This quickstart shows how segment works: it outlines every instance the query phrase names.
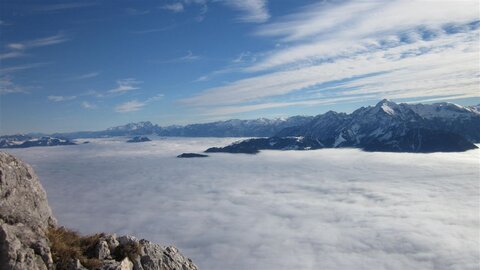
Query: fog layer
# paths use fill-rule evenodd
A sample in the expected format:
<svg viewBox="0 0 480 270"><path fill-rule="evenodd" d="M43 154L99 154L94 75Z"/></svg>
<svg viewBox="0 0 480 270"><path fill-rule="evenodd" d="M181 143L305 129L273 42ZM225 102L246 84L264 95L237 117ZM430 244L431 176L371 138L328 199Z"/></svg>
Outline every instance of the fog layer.
<svg viewBox="0 0 480 270"><path fill-rule="evenodd" d="M130 234L166 245L176 245L203 270L334 269L478 269L480 262L480 150L456 153L414 154L384 153L368 153L353 149L330 149L311 151L264 151L257 155L227 154L211 154L209 158L181 159L175 157L184 152L198 152L212 146L225 145L237 139L157 139L147 143L128 144L123 138L91 140L91 144L7 150L33 165L40 177L59 223L85 233L106 232Z"/></svg>

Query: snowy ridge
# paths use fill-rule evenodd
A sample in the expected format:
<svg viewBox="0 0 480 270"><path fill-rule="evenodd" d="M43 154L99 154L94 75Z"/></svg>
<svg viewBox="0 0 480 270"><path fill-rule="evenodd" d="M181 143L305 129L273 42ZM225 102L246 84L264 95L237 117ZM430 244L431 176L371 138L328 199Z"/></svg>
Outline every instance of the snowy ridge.
<svg viewBox="0 0 480 270"><path fill-rule="evenodd" d="M24 137L20 137L10 136L10 138L4 138L0 140L0 148L25 148L39 146L47 146L68 145L74 145L76 144L67 139L58 138L46 136L38 138Z"/></svg>
<svg viewBox="0 0 480 270"><path fill-rule="evenodd" d="M289 138L289 136L303 136L304 138L301 142L290 140L284 140L281 148L274 144L265 145L265 139L250 140L246 143L240 143L223 148L215 148L209 151L224 152L242 152L255 153L262 149L298 149L303 150L325 148L353 147L371 151L411 152L464 151L477 147L472 143L480 143L480 116L477 111L471 108L449 103L441 103L428 105L420 104L413 105L396 103L388 100L383 100L374 106L360 108L350 114L338 113L331 111L317 116L310 122L304 125L292 128L284 129L268 140L275 138Z"/></svg>

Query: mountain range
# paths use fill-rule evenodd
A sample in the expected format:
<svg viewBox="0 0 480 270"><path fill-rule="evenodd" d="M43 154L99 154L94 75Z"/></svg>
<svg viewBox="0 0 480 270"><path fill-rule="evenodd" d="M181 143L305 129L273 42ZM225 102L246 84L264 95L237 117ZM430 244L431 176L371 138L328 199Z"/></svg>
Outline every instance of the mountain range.
<svg viewBox="0 0 480 270"><path fill-rule="evenodd" d="M232 119L231 120L181 126L177 125L162 127L147 121L113 127L100 131L85 131L65 133L16 135L0 136L0 148L42 146L72 144L71 140L82 138L100 138L105 137L155 135L162 136L193 137L265 137L267 138L251 139L225 147L207 149L208 152L231 152L254 153L264 149L309 149L351 147L359 148L370 151L421 152L452 151L463 151L477 147L473 143L480 143L480 105L472 106L462 106L451 103L417 104L396 103L388 100L382 100L377 105L360 108L349 114L331 111L315 116L294 116L286 118L245 120Z"/></svg>
<svg viewBox="0 0 480 270"><path fill-rule="evenodd" d="M304 150L326 148L358 148L368 151L411 152L441 152L462 151L477 148L474 144L480 142L480 113L479 106L465 107L451 103L421 104L398 104L388 100L382 100L376 106L362 107L349 114L330 111L315 117L309 123L286 128L268 138L251 139L235 143L225 147L208 148L206 152L255 153L264 149L291 150L291 149Z"/></svg>

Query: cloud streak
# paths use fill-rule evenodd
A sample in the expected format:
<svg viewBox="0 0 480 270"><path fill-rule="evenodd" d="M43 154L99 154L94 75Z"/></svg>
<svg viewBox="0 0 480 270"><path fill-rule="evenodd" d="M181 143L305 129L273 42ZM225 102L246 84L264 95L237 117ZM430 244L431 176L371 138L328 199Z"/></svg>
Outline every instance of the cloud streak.
<svg viewBox="0 0 480 270"><path fill-rule="evenodd" d="M143 82L137 80L133 78L129 78L125 79L117 80L117 87L112 89L108 90L108 93L117 94L121 94L135 90L141 89L139 88L141 87L137 86Z"/></svg>
<svg viewBox="0 0 480 270"><path fill-rule="evenodd" d="M100 72L89 72L91 73L86 73L81 75L70 78L70 80L83 80L87 79L94 78L100 75Z"/></svg>
<svg viewBox="0 0 480 270"><path fill-rule="evenodd" d="M63 3L59 4L43 5L40 7L36 8L36 11L45 12L54 12L68 10L95 6L99 4L93 2L89 3L86 2L82 3L80 2L76 3L72 2L74 3Z"/></svg>
<svg viewBox="0 0 480 270"><path fill-rule="evenodd" d="M4 77L0 77L0 95L3 95L15 93L27 93L27 92L24 87L23 87L19 85L14 82L12 77L10 76L2 76Z"/></svg>
<svg viewBox="0 0 480 270"><path fill-rule="evenodd" d="M64 34L57 34L57 35L31 40L15 43L11 43L7 45L8 48L14 50L24 50L32 48L47 46L53 45L65 42L69 40Z"/></svg>
<svg viewBox="0 0 480 270"><path fill-rule="evenodd" d="M52 95L47 97L48 99L49 100L55 102L61 102L73 100L77 98L77 96L58 96Z"/></svg>
<svg viewBox="0 0 480 270"><path fill-rule="evenodd" d="M152 102L160 100L164 97L161 93L157 95L149 98L143 101L135 100L128 101L124 103L120 104L115 107L115 111L121 113L125 113L138 111L140 110L147 105Z"/></svg>
<svg viewBox="0 0 480 270"><path fill-rule="evenodd" d="M259 27L255 34L261 37L277 38L280 43L288 44L263 53L243 68L245 78L219 86L206 89L198 94L180 101L185 105L199 109L209 115L228 112L235 113L268 108L328 103L332 101L342 103L345 97L347 101L388 98L408 100L415 99L452 98L479 97L478 86L480 82L478 74L480 27L477 11L478 1L463 1L456 5L450 2L443 2L433 5L424 1L390 1L386 2L372 1L363 2L346 1L341 3L324 2L308 6L273 22ZM423 10L428 6L432 9L427 15Z"/></svg>
<svg viewBox="0 0 480 270"><path fill-rule="evenodd" d="M41 67L46 65L50 63L43 62L39 62L41 63L35 63L19 65L7 67L0 68L0 73L5 73L3 74L16 72L29 69Z"/></svg>
<svg viewBox="0 0 480 270"><path fill-rule="evenodd" d="M267 6L268 0L224 0L223 3L230 7L243 13L243 15L237 17L237 21L241 22L252 23L262 23L267 21L270 17L270 15Z"/></svg>
<svg viewBox="0 0 480 270"><path fill-rule="evenodd" d="M184 11L184 7L183 3L177 2L178 3L167 4L160 7L162 9L170 11L174 13L179 13Z"/></svg>
<svg viewBox="0 0 480 270"><path fill-rule="evenodd" d="M81 104L82 107L86 109L95 109L97 106L96 105L86 101L83 101Z"/></svg>

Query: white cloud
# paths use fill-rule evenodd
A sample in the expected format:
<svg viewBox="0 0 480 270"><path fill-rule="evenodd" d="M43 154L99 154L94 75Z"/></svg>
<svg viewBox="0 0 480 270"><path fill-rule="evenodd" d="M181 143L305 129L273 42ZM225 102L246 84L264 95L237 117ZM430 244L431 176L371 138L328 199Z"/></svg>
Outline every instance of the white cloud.
<svg viewBox="0 0 480 270"><path fill-rule="evenodd" d="M117 87L108 91L110 93L123 93L131 91L140 89L141 88L137 86L142 83L142 82L132 78L128 78L126 79L117 80Z"/></svg>
<svg viewBox="0 0 480 270"><path fill-rule="evenodd" d="M48 100L56 102L60 102L73 100L77 98L76 96L60 96L52 95L47 97L48 99Z"/></svg>
<svg viewBox="0 0 480 270"><path fill-rule="evenodd" d="M121 104L115 107L115 111L118 112L123 113L128 112L132 112L140 110L148 104L152 102L161 100L164 96L162 94L158 94L143 101L136 100L132 100Z"/></svg>
<svg viewBox="0 0 480 270"><path fill-rule="evenodd" d="M160 32L166 31L172 29L177 25L174 24L172 25L160 28L154 28L141 30L131 31L131 33L136 34L147 34L151 33Z"/></svg>
<svg viewBox="0 0 480 270"><path fill-rule="evenodd" d="M93 78L98 76L99 74L100 76L100 72L91 72L89 73L83 74L78 76L72 77L71 80L81 80Z"/></svg>
<svg viewBox="0 0 480 270"><path fill-rule="evenodd" d="M139 16L143 15L151 13L150 12L150 10L143 10L132 8L126 8L125 10L128 15L135 16Z"/></svg>
<svg viewBox="0 0 480 270"><path fill-rule="evenodd" d="M322 3L309 6L297 13L287 16L278 22L272 23L259 28L257 34L261 36L274 37L279 37L285 42L293 41L301 43L286 49L272 52L270 56L251 68L251 70L262 70L276 67L315 57L330 56L339 52L337 51L355 49L355 44L364 43L373 39L377 40L406 31L422 27L432 31L444 31L440 28L449 23L463 24L478 20L479 1L460 1L456 2L446 1L435 2L429 1L390 1L386 2L376 1L347 1L342 4Z"/></svg>
<svg viewBox="0 0 480 270"><path fill-rule="evenodd" d="M208 115L241 112L266 108L289 106L307 106L313 103L320 104L342 98L355 99L360 102L366 98L422 99L480 97L478 87L480 80L478 73L480 30L475 20L477 2L462 2L456 5L443 2L435 7L427 14L418 11L426 2L409 2L402 6L403 2L371 2L346 2L342 4L322 3L310 6L271 24L261 27L256 34L271 37L277 37L288 44L263 54L267 55L243 68L249 77L205 90L192 97L181 100L184 104L199 108ZM253 75L260 70L263 75ZM345 12L353 14L345 17ZM294 94L298 96L292 100Z"/></svg>
<svg viewBox="0 0 480 270"><path fill-rule="evenodd" d="M115 107L115 111L118 112L132 112L137 111L143 108L146 104L147 103L136 100L132 100L127 102L126 102L119 105Z"/></svg>
<svg viewBox="0 0 480 270"><path fill-rule="evenodd" d="M46 65L50 63L35 63L19 65L15 66L5 67L0 68L0 73L10 73L24 70L41 67Z"/></svg>
<svg viewBox="0 0 480 270"><path fill-rule="evenodd" d="M61 43L65 42L69 40L65 35L60 33L56 35L43 38L36 39L22 42L8 44L7 47L13 50L25 50L31 48L47 46Z"/></svg>
<svg viewBox="0 0 480 270"><path fill-rule="evenodd" d="M87 2L82 2L84 3L79 2L75 3L73 2L71 3L65 3L57 4L43 5L40 7L36 8L37 11L44 12L53 12L67 10L81 8L89 7L94 6L99 4L94 2L89 3Z"/></svg>
<svg viewBox="0 0 480 270"><path fill-rule="evenodd" d="M480 220L478 201L480 197L478 161L480 150L456 153L414 154L388 153L368 153L353 149L329 149L314 151L265 151L257 155L212 154L206 159L178 159L174 157L183 152L199 152L209 147L225 145L238 139L227 138L163 139L134 145L125 143L125 138L113 139L88 139L92 143L69 147L43 147L7 150L34 165L47 192L49 201L60 224L87 233L107 232L134 235L165 245L175 245L202 269L216 270L315 269L476 269L480 262L478 248L480 244L479 232Z"/></svg>
<svg viewBox="0 0 480 270"><path fill-rule="evenodd" d="M27 92L24 87L21 86L14 83L13 78L10 76L2 76L4 77L0 77L0 95L16 93L27 93Z"/></svg>
<svg viewBox="0 0 480 270"><path fill-rule="evenodd" d="M183 63L196 61L201 59L202 57L199 55L195 55L192 51L188 50L185 55L172 59L161 61L158 62L163 63Z"/></svg>
<svg viewBox="0 0 480 270"><path fill-rule="evenodd" d="M179 58L178 60L181 62L189 62L197 60L199 60L201 57L197 55L195 55L189 50L186 55Z"/></svg>
<svg viewBox="0 0 480 270"><path fill-rule="evenodd" d="M92 109L96 108L96 105L93 104L89 102L85 101L84 100L81 104L82 107L86 109Z"/></svg>
<svg viewBox="0 0 480 270"><path fill-rule="evenodd" d="M267 0L224 0L222 2L231 7L242 12L244 14L236 19L241 22L256 23L262 23L267 21L270 17L268 10L267 4Z"/></svg>
<svg viewBox="0 0 480 270"><path fill-rule="evenodd" d="M158 94L154 96L147 99L146 102L147 103L161 100L162 98L163 100L164 95L162 94Z"/></svg>
<svg viewBox="0 0 480 270"><path fill-rule="evenodd" d="M162 9L164 9L175 13L179 13L184 11L184 7L182 3L178 2L177 3L167 4L160 7Z"/></svg>
<svg viewBox="0 0 480 270"><path fill-rule="evenodd" d="M12 58L16 58L25 56L26 55L22 52L16 51L11 51L13 52L9 52L0 54L0 60Z"/></svg>
<svg viewBox="0 0 480 270"><path fill-rule="evenodd" d="M252 52L246 51L241 53L236 57L236 58L231 61L235 64L246 63L251 63L256 61L256 56L251 53Z"/></svg>

